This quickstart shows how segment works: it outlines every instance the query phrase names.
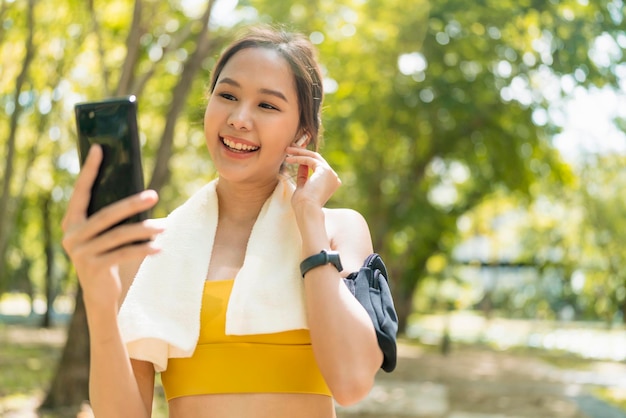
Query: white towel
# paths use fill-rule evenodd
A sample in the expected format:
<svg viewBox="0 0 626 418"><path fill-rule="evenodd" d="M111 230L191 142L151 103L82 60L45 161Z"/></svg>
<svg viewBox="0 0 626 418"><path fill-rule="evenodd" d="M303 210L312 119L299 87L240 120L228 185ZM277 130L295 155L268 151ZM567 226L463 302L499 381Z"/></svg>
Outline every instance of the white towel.
<svg viewBox="0 0 626 418"><path fill-rule="evenodd" d="M169 357L188 357L193 354L199 335L201 306L204 283L208 269L217 225L218 213L216 188L216 179L197 192L186 202L171 213L166 219L166 231L155 240L162 250L159 254L146 258L140 267L117 317L122 337L132 358L153 362L156 371L165 371ZM273 193L261 209L250 236L243 265L235 279L226 314L226 334L237 335L272 333L295 329L307 329L302 280L299 271L299 262L301 255L301 239L290 202L294 187L286 180L280 180Z"/></svg>

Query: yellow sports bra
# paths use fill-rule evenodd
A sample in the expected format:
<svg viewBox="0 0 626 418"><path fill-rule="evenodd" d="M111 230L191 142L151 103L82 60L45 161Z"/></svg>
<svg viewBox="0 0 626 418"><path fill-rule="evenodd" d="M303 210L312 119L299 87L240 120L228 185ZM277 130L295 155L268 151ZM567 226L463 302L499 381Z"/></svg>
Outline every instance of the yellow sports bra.
<svg viewBox="0 0 626 418"><path fill-rule="evenodd" d="M193 356L188 358L170 358L166 370L160 374L167 400L183 396L207 394L247 393L297 393L331 395L330 391L323 378L313 355L309 331L302 329L269 334L245 335L225 335L226 309L234 280L205 281L201 313L200 336Z"/></svg>

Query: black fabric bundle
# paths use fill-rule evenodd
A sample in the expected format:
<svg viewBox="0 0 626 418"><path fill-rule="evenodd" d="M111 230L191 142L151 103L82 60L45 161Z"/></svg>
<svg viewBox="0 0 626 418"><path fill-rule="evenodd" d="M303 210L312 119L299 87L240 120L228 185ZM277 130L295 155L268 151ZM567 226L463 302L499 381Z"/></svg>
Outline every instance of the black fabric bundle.
<svg viewBox="0 0 626 418"><path fill-rule="evenodd" d="M396 368L397 354L396 338L398 327L398 320L388 282L388 272L379 254L374 253L367 257L363 265L358 272L353 272L344 279L345 284L364 307L369 315L375 327L378 343L383 353L384 357L381 367L384 371L391 372Z"/></svg>

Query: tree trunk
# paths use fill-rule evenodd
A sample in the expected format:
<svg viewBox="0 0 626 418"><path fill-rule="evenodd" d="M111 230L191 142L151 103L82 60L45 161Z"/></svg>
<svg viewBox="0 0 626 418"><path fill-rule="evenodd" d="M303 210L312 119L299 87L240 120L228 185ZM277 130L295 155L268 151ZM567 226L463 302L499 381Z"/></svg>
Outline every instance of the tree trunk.
<svg viewBox="0 0 626 418"><path fill-rule="evenodd" d="M105 49L100 26L98 19L99 13L95 9L94 2L93 0L89 0L87 4L91 18L91 28L96 37L97 43L97 48L100 60L100 65L102 72L102 80L104 95L107 96L110 94L110 72L108 68L105 64ZM137 0L138 3L141 0Z"/></svg>
<svg viewBox="0 0 626 418"><path fill-rule="evenodd" d="M58 368L46 397L40 408L44 410L52 409L56 410L66 408L76 408L89 399L89 337L86 314L82 296L82 292L79 287L76 297L76 307L68 331L68 336Z"/></svg>
<svg viewBox="0 0 626 418"><path fill-rule="evenodd" d="M409 316L413 310L413 298L411 293L400 292L396 292L393 296L394 300L394 304L398 318L398 334L405 334L407 330L408 320Z"/></svg>
<svg viewBox="0 0 626 418"><path fill-rule="evenodd" d="M6 162L0 198L0 272L5 272L6 254L7 247L13 224L13 216L11 208L12 199L11 192L11 184L14 172L14 165L17 132L19 117L22 111L22 107L18 100L28 75L28 73L34 54L34 12L35 0L29 0L27 16L28 26L29 30L25 48L26 50L21 70L15 82L15 94L13 98L14 106L14 110L11 116L7 141Z"/></svg>
<svg viewBox="0 0 626 418"><path fill-rule="evenodd" d="M42 206L43 222L44 251L46 260L45 281L45 289L46 307L42 322L42 327L47 328L51 327L52 323L51 317L53 310L52 306L54 299L55 292L54 291L54 250L52 228L50 213L50 209L51 199L49 195L43 198Z"/></svg>
<svg viewBox="0 0 626 418"><path fill-rule="evenodd" d="M179 81L174 90L173 94L172 103L168 113L157 156L149 188L159 191L167 181L169 177L169 161L171 157L175 128L178 117L183 108L191 87L194 76L201 67L203 61L211 50L211 42L208 35L208 25L214 0L210 0L204 13L200 20L203 29L198 36L196 48L189 60L185 65Z"/></svg>
<svg viewBox="0 0 626 418"><path fill-rule="evenodd" d="M135 71L134 71L139 58L140 48L140 39L144 32L141 25L142 11L142 4L140 0L136 0L135 3L133 13L133 20L126 41L126 58L124 61L120 78L116 91L116 96L126 95L131 93L130 89L134 79Z"/></svg>

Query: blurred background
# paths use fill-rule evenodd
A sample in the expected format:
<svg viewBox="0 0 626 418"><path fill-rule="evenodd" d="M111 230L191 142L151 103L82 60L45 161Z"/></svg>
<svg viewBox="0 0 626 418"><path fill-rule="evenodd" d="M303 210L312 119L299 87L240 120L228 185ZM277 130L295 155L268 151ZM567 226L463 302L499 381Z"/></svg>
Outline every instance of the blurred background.
<svg viewBox="0 0 626 418"><path fill-rule="evenodd" d="M0 417L87 417L88 330L76 278L60 245L60 223L79 168L73 107L77 102L137 94L146 183L162 195L154 216L164 216L215 175L204 144L202 120L210 71L220 51L243 26L259 23L281 24L306 34L318 49L324 73L324 154L344 183L329 205L359 209L370 223L375 248L386 260L400 322L399 366L395 373L381 374L369 398L357 406L337 409L340 416L469 418L524 417L626 417L626 268L626 61L625 7L623 0L303 0L0 0ZM158 384L155 416L168 416Z"/></svg>

